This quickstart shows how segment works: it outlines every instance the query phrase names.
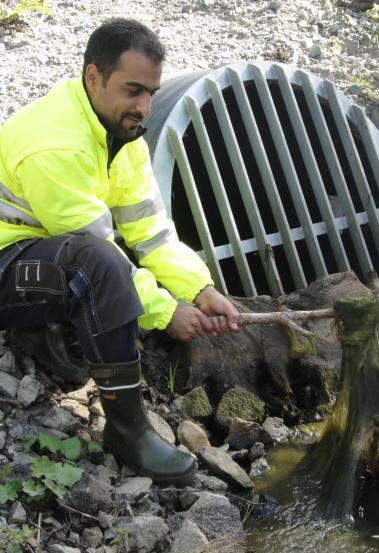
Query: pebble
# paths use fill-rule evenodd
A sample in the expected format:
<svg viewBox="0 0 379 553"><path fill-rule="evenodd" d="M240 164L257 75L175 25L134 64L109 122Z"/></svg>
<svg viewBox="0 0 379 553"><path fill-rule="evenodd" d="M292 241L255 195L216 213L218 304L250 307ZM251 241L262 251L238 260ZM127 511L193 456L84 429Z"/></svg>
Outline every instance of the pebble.
<svg viewBox="0 0 379 553"><path fill-rule="evenodd" d="M351 84L351 60L346 56L336 56L334 43L308 44L323 33L328 37L336 35L351 53L353 60L370 60L373 66L365 65L364 78L375 87L373 74L378 71L379 62L375 54L376 46L369 38L375 31L375 23L362 14L345 9L342 18L332 10L331 3L321 0L314 0L310 3L299 0L285 2L278 0L233 1L220 0L129 0L127 14L151 27L158 32L168 51L163 77L183 71L193 71L245 59L256 59L259 55L275 57L275 49L270 52L266 45L269 38L284 37L286 50L290 53L288 63L294 63L336 83L344 93ZM2 32L0 38L0 80L1 86L0 123L22 106L46 92L53 84L66 76L80 75L83 50L90 32L107 17L125 15L125 0L86 0L82 2L49 0L50 14L44 14L34 11L24 12L23 19L29 24L23 30L12 33ZM375 110L375 100L364 94L356 100L371 113Z"/></svg>

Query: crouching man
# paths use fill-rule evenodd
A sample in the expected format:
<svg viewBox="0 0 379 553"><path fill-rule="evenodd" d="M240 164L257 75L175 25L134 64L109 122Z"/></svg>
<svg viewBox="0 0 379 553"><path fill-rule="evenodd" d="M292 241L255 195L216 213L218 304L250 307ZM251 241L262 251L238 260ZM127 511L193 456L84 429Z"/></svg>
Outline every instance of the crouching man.
<svg viewBox="0 0 379 553"><path fill-rule="evenodd" d="M138 324L145 329L164 329L174 338L186 341L205 335L215 335L237 329L237 312L231 303L214 289L208 269L193 251L179 241L172 221L168 220L152 172L142 121L150 112L152 96L160 87L164 49L157 36L149 29L136 21L119 18L107 21L93 32L87 45L82 77L59 83L45 96L9 118L0 129L0 328L18 328L68 320L72 324L99 391L105 414L104 446L122 462L159 483L186 484L193 476L197 465L190 456L171 446L157 434L148 422L141 397L141 373L136 341ZM137 269L114 242L113 222L138 261ZM178 306L179 299L188 303Z"/></svg>

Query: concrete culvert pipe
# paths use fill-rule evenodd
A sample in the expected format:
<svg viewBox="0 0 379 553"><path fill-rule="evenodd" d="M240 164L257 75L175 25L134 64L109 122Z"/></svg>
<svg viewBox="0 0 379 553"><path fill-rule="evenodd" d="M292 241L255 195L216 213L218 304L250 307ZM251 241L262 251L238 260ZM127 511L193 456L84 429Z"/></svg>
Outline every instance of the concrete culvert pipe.
<svg viewBox="0 0 379 553"><path fill-rule="evenodd" d="M222 292L242 296L261 294L279 295L305 286L314 279L331 273L353 270L366 283L379 269L379 132L367 118L363 110L338 92L333 84L290 66L266 62L252 63L244 61L216 69L178 77L165 82L154 100L146 135L153 161L154 170L168 211L174 219L180 239L195 249L207 262L217 286Z"/></svg>

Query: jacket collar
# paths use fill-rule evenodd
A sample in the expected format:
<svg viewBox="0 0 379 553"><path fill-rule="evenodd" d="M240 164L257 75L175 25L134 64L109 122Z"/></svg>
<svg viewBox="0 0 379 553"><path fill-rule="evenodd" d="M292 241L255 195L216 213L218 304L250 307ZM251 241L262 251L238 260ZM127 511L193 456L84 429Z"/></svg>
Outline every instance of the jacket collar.
<svg viewBox="0 0 379 553"><path fill-rule="evenodd" d="M122 148L126 144L132 142L144 135L147 129L143 127L140 128L133 137L123 140L116 138L113 134L108 132L102 124L100 118L94 109L91 103L84 84L83 79L80 77L72 80L76 94L94 135L99 143L105 148L112 144L112 149L117 143L117 151ZM117 152L112 152L112 159L116 154Z"/></svg>

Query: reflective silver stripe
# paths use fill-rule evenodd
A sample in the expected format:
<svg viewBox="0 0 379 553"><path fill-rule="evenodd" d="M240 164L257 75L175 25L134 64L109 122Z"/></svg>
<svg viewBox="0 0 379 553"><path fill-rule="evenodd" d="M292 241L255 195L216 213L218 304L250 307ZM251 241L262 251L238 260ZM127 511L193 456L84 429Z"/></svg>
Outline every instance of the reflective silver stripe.
<svg viewBox="0 0 379 553"><path fill-rule="evenodd" d="M138 269L137 268L132 262L131 264L131 268L132 266L131 273L133 279L136 274Z"/></svg>
<svg viewBox="0 0 379 553"><path fill-rule="evenodd" d="M72 234L89 234L97 237L105 239L114 234L113 233L112 216L109 210L108 210L96 219L90 223L85 226L75 230Z"/></svg>
<svg viewBox="0 0 379 553"><path fill-rule="evenodd" d="M135 388L139 386L140 386L142 381L140 380L139 382L135 384L127 385L112 387L106 387L98 385L97 386L100 390L109 391L114 391L126 389Z"/></svg>
<svg viewBox="0 0 379 553"><path fill-rule="evenodd" d="M139 260L157 248L167 243L174 242L177 240L176 230L170 228L163 229L151 238L141 242L137 244L132 248L138 260Z"/></svg>
<svg viewBox="0 0 379 553"><path fill-rule="evenodd" d="M117 224L124 224L136 222L142 219L156 214L163 210L163 202L159 196L155 198L148 198L134 205L122 206L117 206L111 209L112 213Z"/></svg>
<svg viewBox="0 0 379 553"><path fill-rule="evenodd" d="M36 219L32 217L16 207L6 202L0 198L0 220L12 223L12 219L17 219L23 224L36 227L42 227L41 223Z"/></svg>
<svg viewBox="0 0 379 553"><path fill-rule="evenodd" d="M0 195L5 198L20 206L32 211L32 210L29 204L24 200L18 197L11 192L1 181L0 184Z"/></svg>

